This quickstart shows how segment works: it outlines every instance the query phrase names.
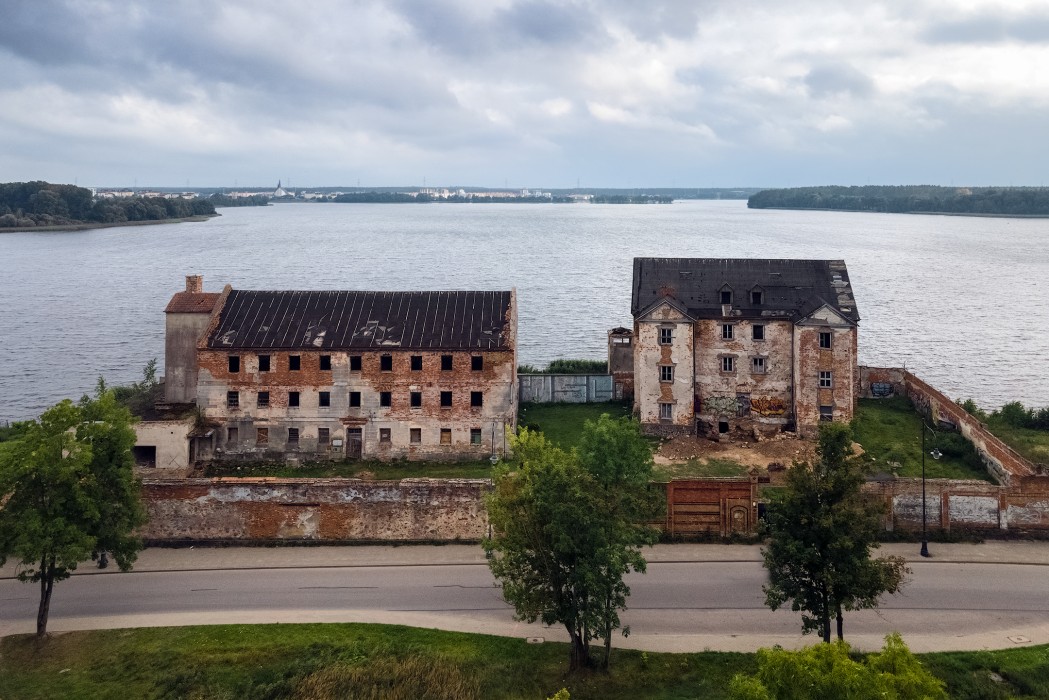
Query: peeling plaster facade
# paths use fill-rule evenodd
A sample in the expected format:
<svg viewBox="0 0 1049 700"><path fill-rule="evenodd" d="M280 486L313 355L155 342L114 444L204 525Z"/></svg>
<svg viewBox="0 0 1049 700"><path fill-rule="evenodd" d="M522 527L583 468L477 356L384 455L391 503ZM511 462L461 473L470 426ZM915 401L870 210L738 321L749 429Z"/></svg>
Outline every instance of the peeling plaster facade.
<svg viewBox="0 0 1049 700"><path fill-rule="evenodd" d="M199 276L187 278L187 291L176 294L168 308L167 360L174 369L167 398L194 401L211 429L192 439L196 459L250 460L371 458L380 459L481 459L505 453L517 416L516 292L244 292L226 287L221 294L203 295ZM212 308L186 310L188 303L209 296Z"/></svg>
<svg viewBox="0 0 1049 700"><path fill-rule="evenodd" d="M857 317L843 261L720 260L708 259L635 259L633 306L635 411L648 434L700 434L716 437L724 433L765 434L793 428L808 436L815 433L821 420L848 421L853 417L857 379Z"/></svg>

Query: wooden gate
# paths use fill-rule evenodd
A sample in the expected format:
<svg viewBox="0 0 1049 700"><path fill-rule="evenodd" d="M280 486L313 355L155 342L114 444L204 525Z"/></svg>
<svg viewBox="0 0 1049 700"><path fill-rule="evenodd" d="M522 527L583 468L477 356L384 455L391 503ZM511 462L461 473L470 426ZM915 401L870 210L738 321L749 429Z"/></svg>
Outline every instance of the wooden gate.
<svg viewBox="0 0 1049 700"><path fill-rule="evenodd" d="M757 522L757 476L678 480L673 480L666 485L667 507L665 530L672 536L705 536L724 537L754 534Z"/></svg>

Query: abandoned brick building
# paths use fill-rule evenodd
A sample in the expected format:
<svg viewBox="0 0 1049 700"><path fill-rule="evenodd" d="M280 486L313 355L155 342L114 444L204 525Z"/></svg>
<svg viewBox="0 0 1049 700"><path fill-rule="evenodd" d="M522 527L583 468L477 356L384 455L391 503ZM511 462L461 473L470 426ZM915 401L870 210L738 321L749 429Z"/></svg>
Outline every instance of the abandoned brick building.
<svg viewBox="0 0 1049 700"><path fill-rule="evenodd" d="M859 318L845 263L837 260L703 259L634 258L632 298L635 411L647 433L717 435L734 432L748 435L795 429L806 436L815 432L821 420L851 421L853 415L857 375L857 325Z"/></svg>
<svg viewBox="0 0 1049 700"><path fill-rule="evenodd" d="M188 276L186 290L175 294L166 309L165 396L170 403L196 403L211 429L195 440L195 458L417 458L436 459L481 458L504 453L508 431L516 424L516 300L514 291L377 292L373 291L256 291L225 289L219 294L204 293L200 276Z"/></svg>

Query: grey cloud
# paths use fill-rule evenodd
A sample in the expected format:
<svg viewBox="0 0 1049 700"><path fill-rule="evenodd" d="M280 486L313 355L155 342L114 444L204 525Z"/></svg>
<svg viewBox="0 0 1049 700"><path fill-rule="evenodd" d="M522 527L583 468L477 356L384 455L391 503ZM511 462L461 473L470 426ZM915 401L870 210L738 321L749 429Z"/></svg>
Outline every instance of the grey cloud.
<svg viewBox="0 0 1049 700"><path fill-rule="evenodd" d="M1011 15L1000 12L972 15L958 19L932 23L922 34L923 39L931 43L997 43L1011 41L1026 43L1041 43L1049 41L1049 11L1043 10Z"/></svg>
<svg viewBox="0 0 1049 700"><path fill-rule="evenodd" d="M812 68L804 78L804 82L813 96L822 97L842 94L846 94L858 97L866 97L874 92L874 84L870 77L846 63L829 63Z"/></svg>

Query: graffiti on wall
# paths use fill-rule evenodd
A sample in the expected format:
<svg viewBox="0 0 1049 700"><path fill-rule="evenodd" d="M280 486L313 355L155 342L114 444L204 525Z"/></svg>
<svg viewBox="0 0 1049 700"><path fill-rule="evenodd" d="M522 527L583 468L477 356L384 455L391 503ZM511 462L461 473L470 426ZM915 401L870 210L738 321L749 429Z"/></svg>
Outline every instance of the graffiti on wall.
<svg viewBox="0 0 1049 700"><path fill-rule="evenodd" d="M780 398L776 397L751 398L750 405L751 411L762 416L775 416L784 415L787 411L786 403Z"/></svg>
<svg viewBox="0 0 1049 700"><path fill-rule="evenodd" d="M894 387L891 383L879 382L873 382L870 386L872 396L879 398L892 396L894 393Z"/></svg>
<svg viewBox="0 0 1049 700"><path fill-rule="evenodd" d="M739 405L737 397L715 396L704 399L702 405L703 413L716 415L720 414L731 415L736 415Z"/></svg>

